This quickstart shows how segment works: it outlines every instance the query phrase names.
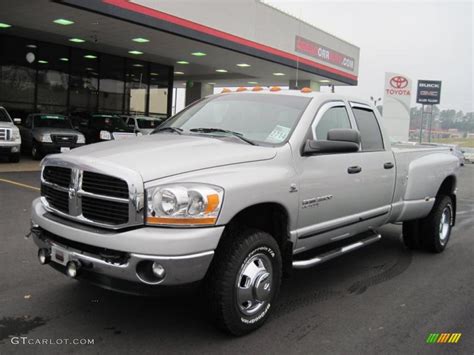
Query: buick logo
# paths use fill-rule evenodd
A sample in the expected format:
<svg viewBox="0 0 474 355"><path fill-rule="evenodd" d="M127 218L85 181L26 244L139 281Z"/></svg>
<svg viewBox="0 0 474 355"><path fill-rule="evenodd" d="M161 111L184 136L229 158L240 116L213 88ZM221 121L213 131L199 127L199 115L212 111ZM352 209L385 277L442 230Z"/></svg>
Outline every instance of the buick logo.
<svg viewBox="0 0 474 355"><path fill-rule="evenodd" d="M390 79L390 84L393 88L398 89L403 89L407 87L408 85L408 81L405 77L401 76L395 76Z"/></svg>

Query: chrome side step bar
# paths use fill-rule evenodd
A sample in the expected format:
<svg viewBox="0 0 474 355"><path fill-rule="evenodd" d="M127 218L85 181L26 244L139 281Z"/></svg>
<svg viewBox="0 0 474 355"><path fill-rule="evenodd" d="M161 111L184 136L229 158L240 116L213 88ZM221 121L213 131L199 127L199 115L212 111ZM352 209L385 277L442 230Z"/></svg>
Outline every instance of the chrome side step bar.
<svg viewBox="0 0 474 355"><path fill-rule="evenodd" d="M348 252L353 251L373 243L381 239L381 235L377 233L366 238L360 240L356 242L339 248L334 249L310 259L306 260L297 260L292 262L293 268L298 269L302 269L309 268L314 266L325 262L337 257L345 254Z"/></svg>

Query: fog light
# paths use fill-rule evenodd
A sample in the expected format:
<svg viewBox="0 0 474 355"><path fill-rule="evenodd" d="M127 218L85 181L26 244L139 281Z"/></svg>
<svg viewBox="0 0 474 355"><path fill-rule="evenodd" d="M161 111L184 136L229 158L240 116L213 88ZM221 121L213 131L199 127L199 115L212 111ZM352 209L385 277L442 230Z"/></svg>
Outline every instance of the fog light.
<svg viewBox="0 0 474 355"><path fill-rule="evenodd" d="M11 148L11 152L14 153L18 153L20 151L20 147L19 146L15 146Z"/></svg>
<svg viewBox="0 0 474 355"><path fill-rule="evenodd" d="M50 261L50 254L49 250L45 248L42 248L38 250L38 259L41 265L44 265L49 263Z"/></svg>
<svg viewBox="0 0 474 355"><path fill-rule="evenodd" d="M78 275L81 267L80 262L76 261L69 261L66 266L66 272L69 277L74 278Z"/></svg>
<svg viewBox="0 0 474 355"><path fill-rule="evenodd" d="M164 267L160 264L156 262L153 262L152 267L152 271L155 276L160 279L162 279L164 278L166 273Z"/></svg>

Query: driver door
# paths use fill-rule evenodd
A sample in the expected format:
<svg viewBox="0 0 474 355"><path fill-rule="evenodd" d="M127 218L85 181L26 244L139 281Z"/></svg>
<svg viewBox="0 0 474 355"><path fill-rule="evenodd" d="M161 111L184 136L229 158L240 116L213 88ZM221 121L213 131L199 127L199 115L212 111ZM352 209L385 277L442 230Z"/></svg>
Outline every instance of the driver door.
<svg viewBox="0 0 474 355"><path fill-rule="evenodd" d="M362 157L358 152L344 153L321 154L300 157L298 168L300 172L300 203L299 207L297 251L302 251L325 243L333 238L340 239L350 236L345 233L339 233L339 230L348 224L354 222L353 215L363 211L364 207L360 202L365 196L367 186L363 185L363 169L359 171L356 167L361 168L363 164ZM344 101L332 101L321 106L311 126L310 139L321 140L326 140L328 130L338 128L356 128L355 122L349 113L349 109Z"/></svg>

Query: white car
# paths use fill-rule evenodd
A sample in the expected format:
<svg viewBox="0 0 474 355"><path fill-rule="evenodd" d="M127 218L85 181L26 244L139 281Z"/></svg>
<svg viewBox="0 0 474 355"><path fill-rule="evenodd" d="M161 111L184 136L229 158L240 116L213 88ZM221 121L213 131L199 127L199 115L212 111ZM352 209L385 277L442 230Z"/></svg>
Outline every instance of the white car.
<svg viewBox="0 0 474 355"><path fill-rule="evenodd" d="M474 164L474 148L461 148L462 151L464 156L465 163L469 163Z"/></svg>
<svg viewBox="0 0 474 355"><path fill-rule="evenodd" d="M155 117L143 116L125 116L124 121L129 127L134 128L135 132L139 132L145 135L149 134L151 132L161 124L165 119Z"/></svg>
<svg viewBox="0 0 474 355"><path fill-rule="evenodd" d="M11 162L19 162L20 158L21 138L19 130L14 124L21 124L21 119L17 118L16 117L13 121L6 109L0 106L0 156L7 156Z"/></svg>

